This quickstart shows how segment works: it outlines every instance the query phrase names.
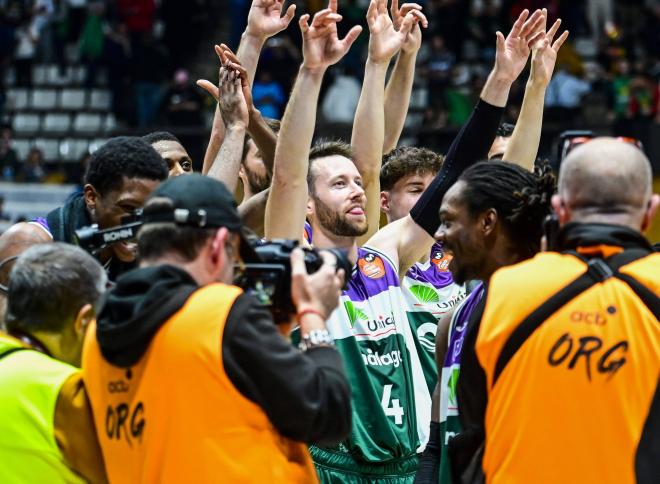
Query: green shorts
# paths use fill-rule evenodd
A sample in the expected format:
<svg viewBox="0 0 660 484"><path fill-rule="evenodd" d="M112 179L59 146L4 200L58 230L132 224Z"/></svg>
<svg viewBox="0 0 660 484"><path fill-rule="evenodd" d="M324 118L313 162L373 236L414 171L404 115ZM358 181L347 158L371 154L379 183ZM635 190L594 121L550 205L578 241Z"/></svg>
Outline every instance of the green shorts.
<svg viewBox="0 0 660 484"><path fill-rule="evenodd" d="M346 483L355 484L381 483L386 484L412 484L417 470L418 460L417 455L381 463L359 463L347 454L311 446L310 450L321 484L342 484Z"/></svg>

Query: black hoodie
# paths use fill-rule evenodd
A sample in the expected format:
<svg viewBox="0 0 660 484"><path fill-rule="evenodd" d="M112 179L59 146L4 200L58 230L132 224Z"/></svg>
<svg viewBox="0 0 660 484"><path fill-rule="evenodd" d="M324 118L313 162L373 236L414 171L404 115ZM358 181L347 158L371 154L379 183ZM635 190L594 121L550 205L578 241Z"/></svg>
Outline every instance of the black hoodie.
<svg viewBox="0 0 660 484"><path fill-rule="evenodd" d="M253 297L243 294L236 299L227 317L222 340L222 360L225 373L240 393L261 407L279 432L288 438L308 443L333 444L345 439L350 431L351 423L350 389L345 376L340 355L335 349L327 347L316 348L303 353L296 349L280 335L268 310L260 306ZM199 287L187 272L174 266L163 265L130 271L119 278L115 287L109 292L105 305L98 318L96 335L103 356L111 364L121 367L129 367L140 360L148 348L152 338L163 324L182 307L188 298Z"/></svg>

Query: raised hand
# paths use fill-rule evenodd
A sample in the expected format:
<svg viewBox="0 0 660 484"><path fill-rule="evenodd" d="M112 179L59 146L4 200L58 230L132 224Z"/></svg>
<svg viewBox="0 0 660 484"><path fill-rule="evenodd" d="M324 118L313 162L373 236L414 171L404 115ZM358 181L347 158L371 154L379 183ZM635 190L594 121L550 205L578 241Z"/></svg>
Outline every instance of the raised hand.
<svg viewBox="0 0 660 484"><path fill-rule="evenodd" d="M290 5L282 17L282 12L284 5L284 0L253 0L248 15L246 33L263 40L273 36L287 28L294 16L296 7L295 5Z"/></svg>
<svg viewBox="0 0 660 484"><path fill-rule="evenodd" d="M413 27L412 30L406 37L400 51L410 54L415 53L421 48L422 38L421 27L428 28L428 22L424 14L421 12L422 6L416 3L404 3L399 9L398 0L392 0L390 10L393 24L395 29L399 30L403 20L409 12L414 12L418 20Z"/></svg>
<svg viewBox="0 0 660 484"><path fill-rule="evenodd" d="M529 12L526 8L520 15L514 24L508 36L505 38L501 32L496 32L497 42L497 46L495 66L495 70L500 78L508 80L511 83L516 80L526 65L532 46L539 40L541 36L545 35L543 25L544 16L541 10L537 10L529 17Z"/></svg>
<svg viewBox="0 0 660 484"><path fill-rule="evenodd" d="M337 33L337 24L343 17L337 13L337 0L330 0L329 7L316 13L310 26L309 21L309 14L302 15L299 20L299 24L303 39L303 67L310 70L322 70L338 62L348 51L353 42L357 39L362 29L360 26L354 26L343 39L339 39Z"/></svg>
<svg viewBox="0 0 660 484"><path fill-rule="evenodd" d="M222 79L223 67L230 70L237 71L240 77L242 94L249 110L253 109L253 101L250 87L247 81L248 75L246 70L241 64L236 56L230 48L224 44L214 46L216 53L220 59L221 65L219 72L219 79ZM219 85L216 85L207 80L199 80L195 83L212 95L217 102L220 102L221 96L221 90Z"/></svg>
<svg viewBox="0 0 660 484"><path fill-rule="evenodd" d="M561 24L561 19L558 19L548 31L543 36L538 39L532 47L532 59L530 77L530 81L544 86L548 85L552 76L559 50L569 35L569 31L565 31L553 42L553 40ZM544 8L544 18L547 14Z"/></svg>
<svg viewBox="0 0 660 484"><path fill-rule="evenodd" d="M226 66L220 67L219 96L218 103L224 124L229 130L234 127L247 128L249 121L249 117L248 106L245 100L241 84L243 82L247 83L247 79L243 79L240 72L231 67L231 62Z"/></svg>
<svg viewBox="0 0 660 484"><path fill-rule="evenodd" d="M392 57L400 50L407 37L411 32L416 23L420 21L418 15L422 15L418 10L412 9L407 14L400 22L400 28L396 30L387 10L387 0L371 0L366 16L370 34L369 46L368 51L369 59L373 62L380 63L389 62Z"/></svg>

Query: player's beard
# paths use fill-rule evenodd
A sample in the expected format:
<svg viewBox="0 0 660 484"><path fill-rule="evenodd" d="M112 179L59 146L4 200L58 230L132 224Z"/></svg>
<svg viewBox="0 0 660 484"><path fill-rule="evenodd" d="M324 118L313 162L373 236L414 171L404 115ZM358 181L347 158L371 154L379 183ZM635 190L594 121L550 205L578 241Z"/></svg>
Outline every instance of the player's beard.
<svg viewBox="0 0 660 484"><path fill-rule="evenodd" d="M270 187L271 181L271 176L267 172L263 175L257 173L250 170L244 166L245 171L250 189L253 194L257 194Z"/></svg>
<svg viewBox="0 0 660 484"><path fill-rule="evenodd" d="M365 218L365 223L354 222L348 219L346 215L332 210L329 206L325 204L317 197L313 197L316 217L320 226L324 228L329 232L338 236L347 237L357 237L365 234L369 228Z"/></svg>

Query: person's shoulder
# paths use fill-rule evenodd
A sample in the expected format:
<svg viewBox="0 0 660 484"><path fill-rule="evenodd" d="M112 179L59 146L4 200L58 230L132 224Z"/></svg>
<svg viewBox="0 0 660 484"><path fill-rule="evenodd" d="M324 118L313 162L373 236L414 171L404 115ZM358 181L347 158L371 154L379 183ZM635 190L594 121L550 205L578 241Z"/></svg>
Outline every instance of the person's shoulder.
<svg viewBox="0 0 660 484"><path fill-rule="evenodd" d="M489 283L486 309L488 314L492 314L492 311L514 313L519 316L526 315L552 295L568 284L583 272L586 266L582 261L570 255L553 252L542 252L532 258L519 263L501 268L494 273ZM512 299L515 300L515 304L511 304Z"/></svg>
<svg viewBox="0 0 660 484"><path fill-rule="evenodd" d="M505 285L509 288L520 288L526 290L532 286L547 285L554 283L560 283L584 270L584 263L571 255L554 252L540 252L530 259L498 269L492 277L490 285Z"/></svg>
<svg viewBox="0 0 660 484"><path fill-rule="evenodd" d="M641 283L653 291L656 295L660 295L660 252L652 252L647 256L637 260L627 265L620 269L622 273L627 274L635 278Z"/></svg>
<svg viewBox="0 0 660 484"><path fill-rule="evenodd" d="M12 247L19 246L27 246L42 243L47 243L52 241L52 236L44 219L35 219L34 221L28 222L22 222L15 224L0 236L0 259L14 254L5 255L5 252L10 251Z"/></svg>

